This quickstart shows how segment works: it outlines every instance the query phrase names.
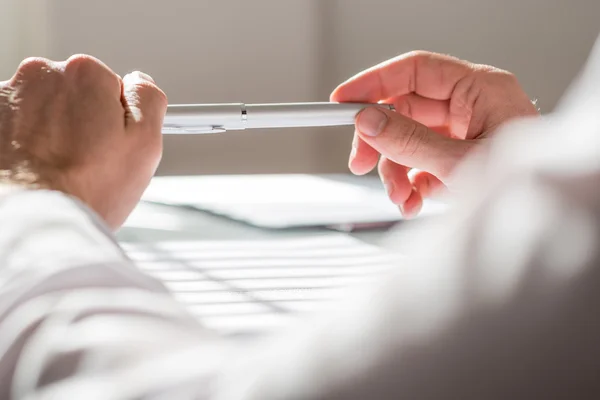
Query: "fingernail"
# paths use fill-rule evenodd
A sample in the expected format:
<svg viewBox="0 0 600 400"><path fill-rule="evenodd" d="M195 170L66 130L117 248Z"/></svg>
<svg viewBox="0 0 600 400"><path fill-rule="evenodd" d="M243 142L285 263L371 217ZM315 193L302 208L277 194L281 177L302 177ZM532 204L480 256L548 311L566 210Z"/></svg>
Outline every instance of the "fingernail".
<svg viewBox="0 0 600 400"><path fill-rule="evenodd" d="M369 136L376 136L382 132L387 122L387 115L380 110L376 107L370 107L360 112L357 119L357 129L362 133Z"/></svg>

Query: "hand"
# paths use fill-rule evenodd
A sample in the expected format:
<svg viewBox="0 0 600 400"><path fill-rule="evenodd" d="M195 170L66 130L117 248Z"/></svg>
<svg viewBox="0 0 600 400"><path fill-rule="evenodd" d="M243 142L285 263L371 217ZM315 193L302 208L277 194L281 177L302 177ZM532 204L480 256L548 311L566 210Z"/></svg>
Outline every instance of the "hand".
<svg viewBox="0 0 600 400"><path fill-rule="evenodd" d="M351 171L356 174L365 174L372 170L379 161L378 170L390 198L400 209L405 217L415 216L421 210L423 198L431 197L444 190L453 170L464 157L487 139L498 126L513 118L538 115L537 110L512 74L489 66L474 64L444 55L426 52L412 52L380 64L357 75L339 86L331 95L331 100L339 102L381 102L394 104L397 112L381 111L374 107L363 110L357 117L355 134L349 164Z"/></svg>
<svg viewBox="0 0 600 400"><path fill-rule="evenodd" d="M161 129L167 103L166 97L149 76L139 72L132 73L122 79L97 59L79 54L62 63L41 59L26 59L19 67L10 81L0 82L0 170L2 182L37 188L58 190L78 198L94 210L115 230L122 224L138 202L158 166L162 152L162 138Z"/></svg>

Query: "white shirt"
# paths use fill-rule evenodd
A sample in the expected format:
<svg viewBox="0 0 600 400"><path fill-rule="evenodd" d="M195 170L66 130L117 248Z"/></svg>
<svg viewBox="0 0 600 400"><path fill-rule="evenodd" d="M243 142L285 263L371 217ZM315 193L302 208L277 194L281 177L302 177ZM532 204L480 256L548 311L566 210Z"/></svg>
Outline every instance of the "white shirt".
<svg viewBox="0 0 600 400"><path fill-rule="evenodd" d="M371 289L341 302L337 311L319 315L277 336L248 346L228 341L201 327L169 294L160 283L143 274L127 259L111 234L89 209L63 194L45 191L15 192L0 200L0 399L400 399L465 399L600 398L600 111L600 45L585 74L555 114L540 119L514 122L504 126L488 157L474 157L461 168L457 199L462 206L437 225L399 232L389 239L394 249L408 250L410 258Z"/></svg>

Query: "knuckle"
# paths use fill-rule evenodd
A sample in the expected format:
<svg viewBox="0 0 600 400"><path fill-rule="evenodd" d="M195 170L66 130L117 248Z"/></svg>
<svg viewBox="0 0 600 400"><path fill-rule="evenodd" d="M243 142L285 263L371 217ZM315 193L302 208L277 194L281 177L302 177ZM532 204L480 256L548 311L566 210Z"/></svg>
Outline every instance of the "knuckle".
<svg viewBox="0 0 600 400"><path fill-rule="evenodd" d="M99 61L96 59L90 56L82 54L78 54L70 57L66 60L65 65L65 71L70 74L70 73L77 74L86 74L93 73L97 71L99 66Z"/></svg>
<svg viewBox="0 0 600 400"><path fill-rule="evenodd" d="M137 77L138 80L141 80L148 81L155 84L155 82L153 78L149 75L141 71L135 71L131 73L131 76Z"/></svg>
<svg viewBox="0 0 600 400"><path fill-rule="evenodd" d="M475 75L484 82L489 85L494 86L505 86L508 84L512 85L518 83L516 76L511 72L487 65L478 65L475 71Z"/></svg>
<svg viewBox="0 0 600 400"><path fill-rule="evenodd" d="M496 73L498 74L498 78L504 82L505 82L506 86L513 88L520 88L520 84L516 75L508 71L500 70Z"/></svg>
<svg viewBox="0 0 600 400"><path fill-rule="evenodd" d="M415 72L411 75L413 75L424 66L432 62L435 58L435 53L423 50L415 50L408 53L407 57L410 61ZM412 76L411 81L409 84L410 89L412 92L416 91L416 77Z"/></svg>
<svg viewBox="0 0 600 400"><path fill-rule="evenodd" d="M32 76L39 75L46 72L50 72L54 71L53 64L50 60L44 58L36 57L27 58L21 62L17 70L17 75L24 77L28 77Z"/></svg>
<svg viewBox="0 0 600 400"><path fill-rule="evenodd" d="M150 99L159 103L166 106L168 100L166 94L155 84L149 81L143 80L135 83L134 91L138 93L139 96L142 101L146 101Z"/></svg>
<svg viewBox="0 0 600 400"><path fill-rule="evenodd" d="M401 123L393 129L396 133L394 146L398 156L407 157L412 157L417 153L419 148L423 145L423 141L427 138L428 129L423 125L411 121L407 123Z"/></svg>
<svg viewBox="0 0 600 400"><path fill-rule="evenodd" d="M472 75L457 84L453 98L454 107L460 102L465 104L463 105L473 110L478 102L486 105L487 109L495 104L500 104L508 99L518 97L523 93L521 86L515 74L508 71L485 65L477 65Z"/></svg>
<svg viewBox="0 0 600 400"><path fill-rule="evenodd" d="M101 85L105 84L107 82L120 86L120 78L102 62L98 58L83 54L78 54L70 57L66 60L64 70L66 75L78 80L83 80L97 83Z"/></svg>
<svg viewBox="0 0 600 400"><path fill-rule="evenodd" d="M409 52L405 55L409 58L418 59L427 59L431 57L434 53L424 50L414 50Z"/></svg>
<svg viewBox="0 0 600 400"><path fill-rule="evenodd" d="M48 59L36 57L32 57L26 59L21 62L13 77L8 82L8 86L14 89L19 87L24 91L26 87L28 93L37 93L37 96L48 95L52 92L55 96L63 83L63 76L59 69L57 69L56 64Z"/></svg>
<svg viewBox="0 0 600 400"><path fill-rule="evenodd" d="M416 67L431 65L436 68L442 65L442 63L446 63L450 62L459 65L463 65L470 64L468 62L447 54L434 52L423 50L415 50L407 53L408 58L411 58L414 63Z"/></svg>
<svg viewBox="0 0 600 400"><path fill-rule="evenodd" d="M454 117L470 117L471 113L475 106L484 88L484 75L480 72L475 72L470 74L458 81L453 90L449 106L450 115Z"/></svg>
<svg viewBox="0 0 600 400"><path fill-rule="evenodd" d="M84 54L75 54L68 58L66 62L67 69L90 69L97 68L101 63L99 60L92 56Z"/></svg>

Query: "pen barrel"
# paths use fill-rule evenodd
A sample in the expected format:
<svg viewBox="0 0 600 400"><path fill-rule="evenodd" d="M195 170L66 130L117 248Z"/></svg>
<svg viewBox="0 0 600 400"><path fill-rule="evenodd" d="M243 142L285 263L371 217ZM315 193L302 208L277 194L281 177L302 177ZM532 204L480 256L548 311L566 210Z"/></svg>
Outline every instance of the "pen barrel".
<svg viewBox="0 0 600 400"><path fill-rule="evenodd" d="M340 126L347 125L353 125L357 114L366 107L380 106L389 109L393 109L391 105L375 104L351 103L291 103L289 104L250 104L246 105L247 118L246 124L246 128L278 128L301 127Z"/></svg>
<svg viewBox="0 0 600 400"><path fill-rule="evenodd" d="M229 104L203 104L199 105L193 104L169 105L163 123L163 133L209 133L216 128L225 128L229 130L239 130L244 129L244 122L242 116L242 112L244 105L240 103L233 103Z"/></svg>
<svg viewBox="0 0 600 400"><path fill-rule="evenodd" d="M293 103L271 104L255 104L232 103L228 104L193 104L169 105L164 119L162 132L166 134L196 134L215 133L233 130L302 127L313 127L353 125L357 114L366 107L380 107L393 110L393 106L384 104L346 103Z"/></svg>

